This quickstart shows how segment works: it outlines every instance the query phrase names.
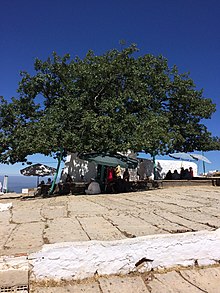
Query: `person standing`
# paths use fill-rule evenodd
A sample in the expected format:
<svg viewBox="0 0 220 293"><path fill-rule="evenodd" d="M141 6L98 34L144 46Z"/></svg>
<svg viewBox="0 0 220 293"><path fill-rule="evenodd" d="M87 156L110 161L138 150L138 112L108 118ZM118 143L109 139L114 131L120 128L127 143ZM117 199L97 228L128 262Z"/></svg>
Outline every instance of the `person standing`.
<svg viewBox="0 0 220 293"><path fill-rule="evenodd" d="M121 177L121 169L119 164L117 167L116 165L114 172L115 170L115 177L117 178Z"/></svg>
<svg viewBox="0 0 220 293"><path fill-rule="evenodd" d="M67 183L72 183L73 182L72 178L68 173L65 181Z"/></svg>
<svg viewBox="0 0 220 293"><path fill-rule="evenodd" d="M128 170L128 169L127 167L123 174L123 179L128 182L129 182L130 174Z"/></svg>

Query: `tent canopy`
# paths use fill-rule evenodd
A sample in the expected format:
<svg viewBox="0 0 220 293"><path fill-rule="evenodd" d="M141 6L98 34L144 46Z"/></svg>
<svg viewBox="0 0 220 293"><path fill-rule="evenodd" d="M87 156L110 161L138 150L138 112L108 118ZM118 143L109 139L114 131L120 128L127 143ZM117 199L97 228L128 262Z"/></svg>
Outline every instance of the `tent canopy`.
<svg viewBox="0 0 220 293"><path fill-rule="evenodd" d="M83 160L106 166L115 167L119 165L123 168L129 168L134 169L136 168L138 164L138 160L119 154L97 153L81 153L83 154L79 154L78 157Z"/></svg>

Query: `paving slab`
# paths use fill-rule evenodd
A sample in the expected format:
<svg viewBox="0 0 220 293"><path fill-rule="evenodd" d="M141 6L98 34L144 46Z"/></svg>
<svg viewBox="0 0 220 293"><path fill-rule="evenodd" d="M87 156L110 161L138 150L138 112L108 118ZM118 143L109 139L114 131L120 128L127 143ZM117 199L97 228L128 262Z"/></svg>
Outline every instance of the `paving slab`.
<svg viewBox="0 0 220 293"><path fill-rule="evenodd" d="M216 293L220 293L220 269L219 267L217 268L211 268L190 270L186 270L180 271L180 275L190 283L197 287L206 292Z"/></svg>
<svg viewBox="0 0 220 293"><path fill-rule="evenodd" d="M123 239L127 237L121 232L113 225L108 221L102 217L101 216L97 216L95 217L78 217L78 219L84 230L87 234L91 240L110 240Z"/></svg>
<svg viewBox="0 0 220 293"><path fill-rule="evenodd" d="M211 231L215 229L214 228L204 224L196 223L191 220L184 218L176 214L170 212L166 210L158 209L156 210L154 210L154 214L160 217L173 223L173 222L177 223L177 224L187 228L192 231L207 230Z"/></svg>
<svg viewBox="0 0 220 293"><path fill-rule="evenodd" d="M158 227L147 222L137 216L135 216L131 214L123 213L123 212L117 215L106 215L105 218L115 226L125 235L127 235L127 237L135 237L147 235L159 234L166 233L166 231L158 228Z"/></svg>
<svg viewBox="0 0 220 293"><path fill-rule="evenodd" d="M76 284L68 286L66 286L67 292L74 293L83 293L81 292L90 293L103 293L100 289L99 283L95 281L91 283L80 284Z"/></svg>
<svg viewBox="0 0 220 293"><path fill-rule="evenodd" d="M74 218L58 218L60 219L55 218L54 220L50 220L46 223L44 231L44 238L47 239L47 244L50 243L62 242L71 241L88 241L90 238L82 228L79 222Z"/></svg>
<svg viewBox="0 0 220 293"><path fill-rule="evenodd" d="M186 280L180 276L178 272L172 271L174 272L169 272L165 274L158 274L154 276L154 278L148 285L149 288L151 293L156 293L160 292L167 293L202 293L202 290L201 290L197 287L191 284Z"/></svg>
<svg viewBox="0 0 220 293"><path fill-rule="evenodd" d="M76 284L64 286L56 287L48 287L50 288L44 287L32 288L30 291L30 293L83 293L81 292L90 293L102 293L97 282L94 281L94 282L82 284Z"/></svg>
<svg viewBox="0 0 220 293"><path fill-rule="evenodd" d="M33 223L26 223L17 225L6 242L4 248L5 248L4 252L6 255L20 253L28 253L39 250L42 246L44 244L43 237L43 230L45 226L45 224L41 222L37 222Z"/></svg>
<svg viewBox="0 0 220 293"><path fill-rule="evenodd" d="M9 223L11 217L11 213L10 210L5 210L7 211L1 211L0 214L0 224Z"/></svg>
<svg viewBox="0 0 220 293"><path fill-rule="evenodd" d="M188 232L192 230L190 228L177 223L173 220L169 220L158 215L154 213L150 212L146 213L143 212L139 213L138 217L151 224L156 226L158 228L165 231L165 233L179 233Z"/></svg>
<svg viewBox="0 0 220 293"><path fill-rule="evenodd" d="M54 205L50 206L43 206L41 210L41 214L44 219L48 219L63 218L67 217L68 211L66 205Z"/></svg>
<svg viewBox="0 0 220 293"><path fill-rule="evenodd" d="M28 274L28 270L13 270L1 271L0 269L0 288L3 287L22 286L28 286L29 282ZM4 292L5 291L0 291L0 292Z"/></svg>
<svg viewBox="0 0 220 293"><path fill-rule="evenodd" d="M100 278L99 280L100 286L103 293L118 293L120 290L120 293L148 293L149 291L144 283L143 279L139 276L136 276L132 277L118 277Z"/></svg>
<svg viewBox="0 0 220 293"><path fill-rule="evenodd" d="M84 196L79 197L81 196L74 197L69 198L68 207L68 209L70 216L87 215L91 215L102 214L106 212L106 208L100 205L99 202L98 196L93 196L91 197L95 197L95 202Z"/></svg>
<svg viewBox="0 0 220 293"><path fill-rule="evenodd" d="M29 205L29 203L26 207L25 204L21 207L21 206L16 207L16 204L12 209L12 216L11 221L14 223L23 223L36 222L42 220L41 212L41 208L39 207L34 206L34 202L32 206Z"/></svg>
<svg viewBox="0 0 220 293"><path fill-rule="evenodd" d="M0 251L1 255L4 254L4 249L5 249L4 247L13 230L14 230L17 225L15 224L8 224L6 221L6 224L0 224Z"/></svg>

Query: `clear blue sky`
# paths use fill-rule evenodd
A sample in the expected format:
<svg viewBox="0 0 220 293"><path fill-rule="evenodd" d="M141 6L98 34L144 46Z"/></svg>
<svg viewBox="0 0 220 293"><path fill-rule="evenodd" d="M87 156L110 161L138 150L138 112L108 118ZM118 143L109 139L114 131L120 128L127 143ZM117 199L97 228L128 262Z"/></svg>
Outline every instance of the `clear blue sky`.
<svg viewBox="0 0 220 293"><path fill-rule="evenodd" d="M0 43L0 94L8 99L17 95L16 90L20 79L19 73L22 69L33 73L33 64L35 58L45 59L54 51L61 55L69 52L73 58L76 54L82 58L89 49L93 49L96 54L101 54L108 50L116 47L120 49L119 40L126 40L127 46L131 43L136 43L140 50L140 54L151 53L156 55L161 54L168 59L170 66L176 64L181 72L189 71L198 89L204 88L204 96L212 98L213 102L217 104L217 110L212 119L205 122L211 132L215 135L220 135L219 127L220 123L220 102L219 98L220 78L220 2L216 0L140 0L136 1L126 0L111 0L107 1L99 0L79 0L40 0L36 1L24 0L13 0L9 1L1 0ZM211 170L220 168L220 152L209 152L205 154L213 163L206 167ZM22 165L18 164L13 166L0 165L0 174L18 174ZM35 155L32 160L36 162L51 162L51 166L55 165L52 159Z"/></svg>

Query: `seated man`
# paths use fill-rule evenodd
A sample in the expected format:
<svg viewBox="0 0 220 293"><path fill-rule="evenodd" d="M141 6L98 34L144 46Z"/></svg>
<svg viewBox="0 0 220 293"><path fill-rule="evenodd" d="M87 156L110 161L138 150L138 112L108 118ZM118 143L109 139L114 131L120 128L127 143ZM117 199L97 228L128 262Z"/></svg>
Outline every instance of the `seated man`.
<svg viewBox="0 0 220 293"><path fill-rule="evenodd" d="M34 196L38 196L42 194L42 188L45 184L44 180L43 180L38 184L37 189L34 193Z"/></svg>
<svg viewBox="0 0 220 293"><path fill-rule="evenodd" d="M88 187L89 188L85 190L86 194L90 195L95 194L100 194L101 192L100 186L98 182L95 181L95 179L91 178L91 181Z"/></svg>
<svg viewBox="0 0 220 293"><path fill-rule="evenodd" d="M49 177L46 183L48 185L52 185L52 181Z"/></svg>
<svg viewBox="0 0 220 293"><path fill-rule="evenodd" d="M73 181L72 177L68 174L67 175L65 182L68 183L72 183Z"/></svg>
<svg viewBox="0 0 220 293"><path fill-rule="evenodd" d="M183 179L187 180L191 180L192 178L192 176L188 169L185 169L184 175Z"/></svg>
<svg viewBox="0 0 220 293"><path fill-rule="evenodd" d="M171 170L169 170L166 175L164 179L165 180L172 180L172 174Z"/></svg>
<svg viewBox="0 0 220 293"><path fill-rule="evenodd" d="M180 175L177 170L174 170L173 174L172 175L172 179L175 180L179 180L180 179Z"/></svg>

